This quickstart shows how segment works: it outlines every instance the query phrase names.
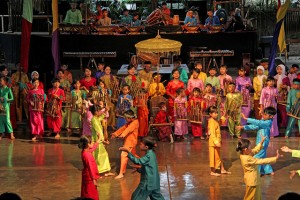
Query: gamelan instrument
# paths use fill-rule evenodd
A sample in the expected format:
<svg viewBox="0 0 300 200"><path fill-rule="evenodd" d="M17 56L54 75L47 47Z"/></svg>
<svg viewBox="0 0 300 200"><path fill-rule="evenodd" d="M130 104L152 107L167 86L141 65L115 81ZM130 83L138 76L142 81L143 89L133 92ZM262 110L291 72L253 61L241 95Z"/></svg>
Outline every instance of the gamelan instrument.
<svg viewBox="0 0 300 200"><path fill-rule="evenodd" d="M221 57L230 56L234 56L234 50L210 50L206 51L202 50L203 51L191 51L190 50L189 55L191 58L200 57Z"/></svg>
<svg viewBox="0 0 300 200"><path fill-rule="evenodd" d="M131 108L132 107L132 103L131 100L130 100L126 98L121 97L121 99L119 107L117 109L117 116L123 116L124 112L125 112Z"/></svg>
<svg viewBox="0 0 300 200"><path fill-rule="evenodd" d="M248 107L248 102L250 98L250 94L248 89L244 88L241 89L242 101L242 107Z"/></svg>
<svg viewBox="0 0 300 200"><path fill-rule="evenodd" d="M32 110L35 111L44 112L44 95L42 94L34 94L33 97L33 105Z"/></svg>
<svg viewBox="0 0 300 200"><path fill-rule="evenodd" d="M141 85L139 81L132 81L132 84L130 86L130 94L134 100L136 98L140 92L141 88L142 89Z"/></svg>
<svg viewBox="0 0 300 200"><path fill-rule="evenodd" d="M71 111L74 112L83 113L83 99L80 97L76 96L72 96Z"/></svg>
<svg viewBox="0 0 300 200"><path fill-rule="evenodd" d="M300 92L297 93L297 98L294 104L291 109L290 113L286 114L289 116L297 119L300 120Z"/></svg>
<svg viewBox="0 0 300 200"><path fill-rule="evenodd" d="M6 115L6 110L4 104L3 106L3 102L0 101L0 115Z"/></svg>
<svg viewBox="0 0 300 200"><path fill-rule="evenodd" d="M116 79L111 79L111 88L110 86L112 94L111 95L111 100L117 102L118 100L118 98L120 94L121 89L119 85L120 81L119 82L118 77L114 78Z"/></svg>
<svg viewBox="0 0 300 200"><path fill-rule="evenodd" d="M188 120L187 111L187 102L182 103L174 102L174 107L175 119L181 121L183 121Z"/></svg>
<svg viewBox="0 0 300 200"><path fill-rule="evenodd" d="M96 102L93 102L97 104L101 101L103 101L105 105L109 100L109 96L107 92L102 90L103 89L99 89L97 86L93 86L90 90L88 96L89 99L92 99Z"/></svg>
<svg viewBox="0 0 300 200"><path fill-rule="evenodd" d="M63 52L63 56L66 57L77 57L81 58L85 57L87 58L94 57L92 58L98 57L96 58L111 57L116 57L117 55L118 54L114 51L115 52Z"/></svg>
<svg viewBox="0 0 300 200"><path fill-rule="evenodd" d="M288 92L287 88L281 88L278 93L277 101L279 103L277 104L286 105L287 101Z"/></svg>
<svg viewBox="0 0 300 200"><path fill-rule="evenodd" d="M192 123L197 123L202 124L202 122L204 102L200 100L196 100L194 101L192 100L190 104L190 112L188 114L189 121Z"/></svg>
<svg viewBox="0 0 300 200"><path fill-rule="evenodd" d="M145 92L140 91L134 101L135 102L135 106L138 107L147 107L148 96L149 95Z"/></svg>
<svg viewBox="0 0 300 200"><path fill-rule="evenodd" d="M60 104L58 103L60 103L60 99L56 98L51 98L47 104L46 108L46 112L47 116L49 116L55 118L60 116L61 108Z"/></svg>
<svg viewBox="0 0 300 200"><path fill-rule="evenodd" d="M157 54L148 52L149 53L143 52L139 52L137 56L139 61L145 62L146 61L150 61L152 65L156 66L157 65L158 65L160 61L160 57Z"/></svg>
<svg viewBox="0 0 300 200"><path fill-rule="evenodd" d="M147 18L146 21L149 26L152 26L157 24L164 23L165 25L167 24L171 24L173 23L173 19L168 15L163 13L160 9L158 9L154 10Z"/></svg>

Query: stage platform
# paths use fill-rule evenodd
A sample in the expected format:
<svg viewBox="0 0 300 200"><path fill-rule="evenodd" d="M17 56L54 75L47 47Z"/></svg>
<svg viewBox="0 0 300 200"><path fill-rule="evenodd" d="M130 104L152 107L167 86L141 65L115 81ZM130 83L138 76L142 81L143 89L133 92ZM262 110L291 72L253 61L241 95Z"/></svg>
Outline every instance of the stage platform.
<svg viewBox="0 0 300 200"><path fill-rule="evenodd" d="M36 199L45 200L74 200L80 197L82 163L81 158L81 150L77 147L79 136L66 137L64 132L60 140L56 140L52 137L47 137L39 142L31 142L27 124L19 124L18 129L14 135L18 138L14 141L4 138L0 142L0 193L7 192L16 192L25 200L32 200ZM238 139L231 139L226 130L222 130L222 157L225 167L233 174L219 177L210 176L208 149L208 141L189 138L183 141L172 144L165 142L159 142L156 151L160 176L161 192L166 200L238 200L243 199L245 188L243 177L243 171L240 162L239 155L235 150ZM300 158L291 158L291 153L283 153L284 157L272 166L275 172L274 176L262 176L262 199L275 200L285 192L299 192L300 178L297 174L293 180L289 180L289 171L300 169ZM136 173L128 166L124 179L116 180L112 177L104 177L98 181L99 200L129 200L132 193L138 185L140 175ZM280 137L271 140L268 150L268 156L274 156L279 148L285 145L295 149L299 149L299 137L291 136L288 140ZM114 139L106 148L108 152L113 172L118 172L120 153L118 149L122 144L122 140ZM243 137L248 137L254 146L256 133L252 132L243 133Z"/></svg>
<svg viewBox="0 0 300 200"><path fill-rule="evenodd" d="M70 69L80 69L79 62L79 58L63 58L63 52L117 52L117 58L109 58L105 59L106 63L110 64L113 69L119 69L123 63L129 63L129 53L135 53L136 51L134 44L147 39L154 38L157 34L125 35L79 35L75 34L71 35L62 34L60 37L60 43L61 63L68 63ZM207 47L208 50L220 50L229 49L234 50L234 56L225 58L225 63L229 65L229 67L237 67L241 65L242 61L242 53L251 53L251 58L254 60L257 51L258 43L257 32L234 32L230 33L222 32L213 34L201 33L185 34L187 33L177 34L161 34L161 37L178 41L182 43L181 53L180 57L183 59L183 63L188 63L189 58L188 53L191 48L200 47ZM53 67L53 61L51 51L51 36L47 35L31 35L30 60L30 67L35 66L39 66L47 72ZM19 61L20 53L20 34L6 34L0 33L0 48L6 53L6 63L13 63ZM83 65L88 64L88 58L83 60ZM96 58L96 62L101 60Z"/></svg>
<svg viewBox="0 0 300 200"><path fill-rule="evenodd" d="M171 73L174 68L173 64L163 64L165 65L160 65L159 72L161 74L171 74ZM118 69L117 75L126 75L128 74L127 70L128 66L128 64L123 64L119 70ZM187 73L189 73L189 70L186 64L181 64L181 67L186 70ZM139 65L136 71L136 73L141 70L143 69L141 65ZM157 72L157 68L154 67L150 69L152 70L150 71Z"/></svg>

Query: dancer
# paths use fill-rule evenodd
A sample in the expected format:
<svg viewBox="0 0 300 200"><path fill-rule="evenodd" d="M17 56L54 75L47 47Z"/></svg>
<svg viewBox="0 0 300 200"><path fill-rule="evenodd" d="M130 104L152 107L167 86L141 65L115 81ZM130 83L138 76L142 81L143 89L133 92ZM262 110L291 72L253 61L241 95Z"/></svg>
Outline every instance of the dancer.
<svg viewBox="0 0 300 200"><path fill-rule="evenodd" d="M177 96L174 101L174 134L178 137L176 138L187 139L185 136L188 134L187 114L187 99L183 88L180 88L176 90L176 92Z"/></svg>
<svg viewBox="0 0 300 200"><path fill-rule="evenodd" d="M130 160L136 164L141 165L141 168L137 170L141 173L140 183L134 192L133 193L131 197L132 200L146 200L149 196L151 200L152 199L159 200L164 200L164 198L161 193L160 190L160 178L159 174L157 161L154 149L157 145L155 140L151 137L144 137L142 141L139 146L141 150L146 152L146 155L140 158L136 158L130 151L131 150L125 147L121 147L118 149L127 153Z"/></svg>
<svg viewBox="0 0 300 200"><path fill-rule="evenodd" d="M155 124L162 124L169 123L167 122L171 120L169 119L168 121L169 116L168 116L166 111L167 109L166 104L165 102L161 102L159 105L160 110L159 111L156 115L154 121ZM159 134L158 135L160 140L165 141L167 137L169 140L170 138L170 143L173 143L174 141L173 139L171 126L165 125L161 125L154 127L158 130Z"/></svg>
<svg viewBox="0 0 300 200"><path fill-rule="evenodd" d="M290 149L290 148L286 146L282 146L284 147L281 147L281 149L283 152L292 153L292 157L300 158L300 150L298 150ZM296 174L300 175L300 170L294 170L290 171L290 179L294 179L293 178Z"/></svg>
<svg viewBox="0 0 300 200"><path fill-rule="evenodd" d="M258 129L256 140L256 145L258 145L263 139L264 141L262 144L263 146L261 151L256 153L255 158L266 158L268 146L269 146L270 138L270 130L272 125L272 121L274 116L276 113L276 109L273 107L268 107L266 108L265 108L262 114L262 120L258 120L245 117L242 113L242 117L246 120L249 125L241 126L239 126L235 127L239 130L243 129L246 130L254 130ZM266 165L262 165L258 166L258 170L262 176L266 174L269 175L274 175L273 169L272 169L271 165L267 164ZM262 138L265 137L265 139Z"/></svg>
<svg viewBox="0 0 300 200"><path fill-rule="evenodd" d="M265 137L261 135L262 140L261 138L260 144L259 142L256 147L252 149L250 147L250 141L247 139L242 139L238 142L236 150L238 152L240 152L240 158L244 173L244 181L246 186L246 190L244 198L244 200L262 200L261 183L259 172L257 165L271 164L276 162L280 156L277 149L277 156L275 157L268 158L258 159L252 156L260 152L267 137Z"/></svg>

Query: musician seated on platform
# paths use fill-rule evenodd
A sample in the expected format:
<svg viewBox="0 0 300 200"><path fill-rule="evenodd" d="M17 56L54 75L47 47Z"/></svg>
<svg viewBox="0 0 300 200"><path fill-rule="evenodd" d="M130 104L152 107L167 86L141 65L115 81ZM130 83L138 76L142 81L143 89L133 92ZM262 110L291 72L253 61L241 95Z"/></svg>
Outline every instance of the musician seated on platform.
<svg viewBox="0 0 300 200"><path fill-rule="evenodd" d="M132 26L136 27L141 26L142 21L140 20L139 19L139 14L137 13L135 13L132 21Z"/></svg>
<svg viewBox="0 0 300 200"><path fill-rule="evenodd" d="M76 9L77 5L76 1L72 1L70 4L71 8L72 9L68 10L66 16L64 20L64 23L71 24L81 24L82 22L82 16L80 10Z"/></svg>
<svg viewBox="0 0 300 200"><path fill-rule="evenodd" d="M95 21L97 22L101 19L103 15L101 5L99 4L96 5L96 10L97 10L95 14Z"/></svg>
<svg viewBox="0 0 300 200"><path fill-rule="evenodd" d="M184 22L184 25L189 26L196 26L197 24L197 20L194 16L194 14L192 10L191 10L187 12Z"/></svg>
<svg viewBox="0 0 300 200"><path fill-rule="evenodd" d="M103 9L102 12L102 18L99 19L97 23L98 24L100 24L102 26L110 26L111 24L111 19L112 18L108 17L108 13L107 9Z"/></svg>
<svg viewBox="0 0 300 200"><path fill-rule="evenodd" d="M167 6L166 2L164 2L163 1L161 10L163 14L170 16L171 14L170 10Z"/></svg>
<svg viewBox="0 0 300 200"><path fill-rule="evenodd" d="M207 11L208 18L205 20L205 26L218 26L220 25L220 21L218 17L213 15L213 9L212 11L211 9Z"/></svg>
<svg viewBox="0 0 300 200"><path fill-rule="evenodd" d="M133 16L129 15L129 11L126 9L123 10L123 15L121 15L121 19L120 23L124 25L130 25L132 22L132 17Z"/></svg>

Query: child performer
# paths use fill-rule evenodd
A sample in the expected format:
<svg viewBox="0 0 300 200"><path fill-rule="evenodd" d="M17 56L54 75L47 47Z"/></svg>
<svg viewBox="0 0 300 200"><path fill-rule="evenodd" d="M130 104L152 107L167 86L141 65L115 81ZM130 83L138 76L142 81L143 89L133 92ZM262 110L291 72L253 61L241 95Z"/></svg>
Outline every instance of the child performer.
<svg viewBox="0 0 300 200"><path fill-rule="evenodd" d="M176 97L176 93L177 89L181 88L183 89L185 87L183 82L179 80L180 73L179 73L178 69L174 69L173 71L172 69L172 74L173 80L169 81L167 86L166 89L166 94L169 96L168 101L168 108L169 116L173 117L172 118L172 122L174 122L174 101Z"/></svg>
<svg viewBox="0 0 300 200"><path fill-rule="evenodd" d="M284 147L281 147L281 149L283 152L292 153L292 157L300 158L300 150L298 150L290 149L290 148L286 146L282 146ZM296 174L300 175L300 170L294 170L290 171L290 179L294 179L293 178Z"/></svg>
<svg viewBox="0 0 300 200"><path fill-rule="evenodd" d="M107 124L107 120L109 116L108 107L107 109L104 103L104 101L100 101L99 103L100 111L101 115L103 115L103 120L102 118L101 123L103 130L104 138L104 142L107 144L109 144L108 137Z"/></svg>
<svg viewBox="0 0 300 200"><path fill-rule="evenodd" d="M227 66L225 65L221 65L220 68L220 75L218 77L220 84L221 89L224 91L226 89L226 85L231 82L232 82L232 78L231 76L227 74Z"/></svg>
<svg viewBox="0 0 300 200"><path fill-rule="evenodd" d="M105 65L104 62L99 62L97 68L97 73L96 71L95 76L96 80L98 80L103 76L105 75L104 68Z"/></svg>
<svg viewBox="0 0 300 200"><path fill-rule="evenodd" d="M203 112L201 111L205 110L204 103L203 99L200 97L201 93L201 91L199 88L195 87L192 92L193 94L191 98L189 98L189 107L188 112L194 112L190 110L192 109L190 108L195 108L197 105L199 110L195 110L194 113L202 117L202 114L196 112ZM202 124L198 123L192 123L191 121L191 128L193 137L200 137L203 141L205 138L203 137L202 130ZM201 118L200 120L202 120Z"/></svg>
<svg viewBox="0 0 300 200"><path fill-rule="evenodd" d="M264 87L262 90L260 98L260 105L261 115L263 111L263 110L268 107L270 106L275 108L276 110L277 108L277 102L278 92L277 88L274 88L274 83L275 81L273 77L268 77L266 81L267 85L267 87ZM272 138L279 135L279 132L277 122L277 114L275 114L273 118L272 126L270 130L270 137Z"/></svg>
<svg viewBox="0 0 300 200"><path fill-rule="evenodd" d="M128 157L132 162L136 164L141 165L141 168L138 170L141 174L140 182L138 186L134 192L133 193L131 199L134 200L146 200L149 196L151 200L152 199L160 200L164 200L164 198L160 192L160 178L159 174L157 161L154 149L157 145L155 140L151 137L145 137L142 141L139 146L141 150L146 152L146 155L140 158L136 158L132 153L131 155L130 149L129 149L125 147L120 147L119 150L123 151L127 153L128 153Z"/></svg>
<svg viewBox="0 0 300 200"><path fill-rule="evenodd" d="M261 184L261 182L259 172L257 165L271 164L276 162L277 160L280 156L277 149L277 156L275 157L259 159L252 156L254 155L260 152L260 151L263 147L263 144L266 137L262 137L262 139L252 150L250 147L250 141L247 139L242 139L238 142L236 150L238 152L240 152L240 158L244 173L244 181L246 186L246 190L244 198L244 200L258 200L262 199Z"/></svg>
<svg viewBox="0 0 300 200"><path fill-rule="evenodd" d="M202 92L204 89L204 85L201 79L197 78L199 77L200 70L196 68L194 69L193 69L192 73L192 77L190 78L188 82L187 89L188 95L192 96L191 95L193 94L193 89L195 88L199 88Z"/></svg>
<svg viewBox="0 0 300 200"><path fill-rule="evenodd" d="M176 92L177 96L174 101L174 109L177 111L174 111L174 133L177 137L178 136L183 139L186 139L185 135L189 134L188 133L187 114L186 103L187 105L187 99L183 88L180 88L176 90Z"/></svg>
<svg viewBox="0 0 300 200"><path fill-rule="evenodd" d="M257 77L256 75L253 79L254 98L254 106L255 118L257 119L261 119L260 107L259 102L261 94L262 88L263 88L267 78L268 77L264 75L264 67L262 66L258 66L257 69Z"/></svg>
<svg viewBox="0 0 300 200"><path fill-rule="evenodd" d="M26 99L29 104L30 124L32 133L34 136L31 141L36 141L38 136L41 138L44 132L44 121L43 117L44 107L44 101L46 100L46 96L43 89L39 89L39 80L33 77L32 82L34 88L28 92L27 97Z"/></svg>
<svg viewBox="0 0 300 200"><path fill-rule="evenodd" d="M10 119L10 102L14 101L13 100L13 95L12 90L8 87L7 86L8 78L4 76L1 76L0 79L0 105L1 103L0 112L0 133L2 133L2 137L5 137L5 132L9 134L10 134L11 141L15 139L13 132L13 130ZM1 136L0 139L1 141Z"/></svg>
<svg viewBox="0 0 300 200"><path fill-rule="evenodd" d="M235 137L241 138L241 134L239 130L236 129L236 126L240 126L241 124L241 113L242 97L240 93L235 91L236 86L234 82L230 82L228 86L228 92L226 96L225 105L225 109L226 115L228 118L228 126L229 132L232 138Z"/></svg>
<svg viewBox="0 0 300 200"><path fill-rule="evenodd" d="M127 85L131 88L133 84L137 84L135 85L139 86L141 85L141 82L140 77L136 76L135 77L136 70L135 72L135 67L133 65L129 65L128 68L128 74L125 78L122 84L123 85Z"/></svg>
<svg viewBox="0 0 300 200"><path fill-rule="evenodd" d="M293 83L293 79L297 78L297 73L299 69L299 65L297 64L292 64L292 65L289 71L288 76L288 77L290 81L290 85L294 84Z"/></svg>
<svg viewBox="0 0 300 200"><path fill-rule="evenodd" d="M72 105L70 117L68 117L68 131L70 134L72 128L73 129L81 129L82 127L82 113L84 108L83 104L83 100L87 99L86 98L86 94L84 90L80 90L80 81L78 80L74 80L72 84L73 88L75 88L71 91L72 101Z"/></svg>
<svg viewBox="0 0 300 200"><path fill-rule="evenodd" d="M250 91L249 93L251 86L252 88L252 83L250 77L246 77L245 75L246 71L245 68L241 67L238 71L238 75L239 75L236 79L236 90L240 91L242 95L243 100L243 104L247 104L242 106L242 113L247 117L249 117L251 110ZM246 124L246 122L243 118L241 121L242 126Z"/></svg>
<svg viewBox="0 0 300 200"><path fill-rule="evenodd" d="M159 82L161 81L161 75L156 72L152 74L154 81L150 84L149 89L149 95L151 98L154 97L159 96L163 96L166 92L166 90L163 84L163 83Z"/></svg>
<svg viewBox="0 0 300 200"><path fill-rule="evenodd" d="M246 120L249 125L241 126L237 126L237 129L240 130L244 128L246 130L254 130L258 129L256 140L256 144L257 146L260 142L262 145L262 150L253 157L258 158L266 158L267 150L270 140L270 130L272 125L272 121L274 116L276 113L276 109L272 107L267 107L262 114L262 120L258 120L246 117L242 114L243 118ZM273 169L272 169L271 165L266 164L268 165L262 165L258 166L258 170L262 176L263 175L267 174L270 175L274 175ZM264 140L263 144L261 141Z"/></svg>
<svg viewBox="0 0 300 200"><path fill-rule="evenodd" d="M52 130L56 135L55 137L56 139L60 138L60 133L62 122L62 114L61 110L62 106L62 102L65 97L64 91L63 90L59 88L60 82L61 81L57 78L55 78L52 82L53 88L49 89L48 92L47 101L48 99L48 106L52 105L51 109L55 110L54 111L53 115L49 115L49 113L48 112L47 120L47 124L50 130L49 136L51 133Z"/></svg>
<svg viewBox="0 0 300 200"><path fill-rule="evenodd" d="M212 93L212 91L213 89L211 84L209 83L207 84L206 84L205 88L204 95L203 97L206 103L206 106L207 108L211 106L215 106L216 104L216 95Z"/></svg>
<svg viewBox="0 0 300 200"><path fill-rule="evenodd" d="M202 80L202 81L204 84L207 77L207 74L206 73L202 71L203 67L201 63L197 62L196 62L194 66L194 68L196 68L200 70L200 72L198 78Z"/></svg>
<svg viewBox="0 0 300 200"><path fill-rule="evenodd" d="M135 99L135 103L137 108L137 115L139 122L139 137L144 137L148 135L148 128L149 124L148 119L149 111L147 106L148 96L147 92L145 89L141 89L141 91L138 97L138 98Z"/></svg>
<svg viewBox="0 0 300 200"><path fill-rule="evenodd" d="M85 90L85 92L88 92L91 86L96 86L96 79L93 77L91 77L92 73L91 68L87 67L85 67L84 70L84 79L83 77L80 81L82 91L83 90Z"/></svg>
<svg viewBox="0 0 300 200"><path fill-rule="evenodd" d="M129 95L130 90L128 85L123 85L122 90L122 94L119 96L117 106L117 129L118 129L124 125L125 125L126 121L123 115L126 111L130 110L130 109L133 105L133 101L131 95Z"/></svg>
<svg viewBox="0 0 300 200"><path fill-rule="evenodd" d="M79 141L78 148L82 149L81 156L83 164L82 176L81 193L81 197L96 200L100 199L99 198L99 197L97 189L97 181L100 177L97 168L96 162L92 154L93 150L94 152L100 143L100 138L98 138L97 142L94 144L92 144L90 139L86 136L82 136Z"/></svg>
<svg viewBox="0 0 300 200"><path fill-rule="evenodd" d="M283 89L289 91L290 87L290 83L289 79L285 74L285 66L281 64L276 67L277 75L273 76L276 80L276 86L278 90L278 93L281 93ZM278 113L279 113L278 117L278 121L279 127L286 127L287 125L287 116L286 109L285 105L278 104Z"/></svg>
<svg viewBox="0 0 300 200"><path fill-rule="evenodd" d="M115 175L114 174L109 172L111 169L110 163L109 159L108 154L103 143L105 142L105 140L102 129L103 129L101 122L104 118L105 117L101 111L101 107L94 105L91 108L91 112L93 115L93 117L91 121L92 127L92 141L94 142L99 141L98 143L98 147L93 153L93 155L96 161L99 174L100 174L104 173L104 177L105 176Z"/></svg>
<svg viewBox="0 0 300 200"><path fill-rule="evenodd" d="M290 114L293 109L294 106L299 98L300 88L300 79L294 79L293 82L292 88L288 93L287 103L286 108L286 112ZM285 133L285 138L287 138L291 136L291 132L293 131L295 124L295 123L297 119L293 117L289 116L288 121L287 127ZM298 125L299 133L300 131L300 126ZM298 124L300 124L300 120L298 120Z"/></svg>
<svg viewBox="0 0 300 200"><path fill-rule="evenodd" d="M84 100L83 101L83 108L84 110L82 120L83 124L82 122L82 135L91 136L91 131L92 129L91 124L91 120L93 116L89 108L93 105L90 101Z"/></svg>
<svg viewBox="0 0 300 200"><path fill-rule="evenodd" d="M163 124L168 123L168 118L166 110L167 110L166 104L165 102L161 102L159 105L160 110L159 111L156 115L154 121L155 124ZM159 134L159 139L163 141L167 140L166 139L166 138L170 139L170 143L172 143L174 142L172 134L172 130L170 126L166 126L162 125L161 126L157 126L156 129L158 130Z"/></svg>
<svg viewBox="0 0 300 200"><path fill-rule="evenodd" d="M209 74L210 76L207 77L205 81L205 85L209 84L207 83L211 84L214 89L213 89L213 90L215 93L214 88L215 89L220 88L220 82L218 78L216 76L217 72L216 68L212 67L211 69L210 67Z"/></svg>
<svg viewBox="0 0 300 200"><path fill-rule="evenodd" d="M210 117L208 121L208 132L210 136L209 137L209 149L210 167L211 171L210 175L215 176L220 176L220 174L215 172L217 171L216 170L221 168L221 174L231 174L231 172L226 171L224 168L223 163L221 160L221 135L220 128L219 124L217 120L218 116L218 111L216 107L214 106L210 106L207 111Z"/></svg>
<svg viewBox="0 0 300 200"><path fill-rule="evenodd" d="M131 110L127 110L124 114L127 123L112 134L112 139L116 138L117 137L122 138L124 139L124 143L123 147L128 148L128 150L134 153L135 155L135 149L137 142L138 138L138 134L139 124L138 119L136 119L133 111ZM114 178L117 179L123 178L126 171L126 167L128 162L127 152L122 152L121 155L121 162L119 175Z"/></svg>

